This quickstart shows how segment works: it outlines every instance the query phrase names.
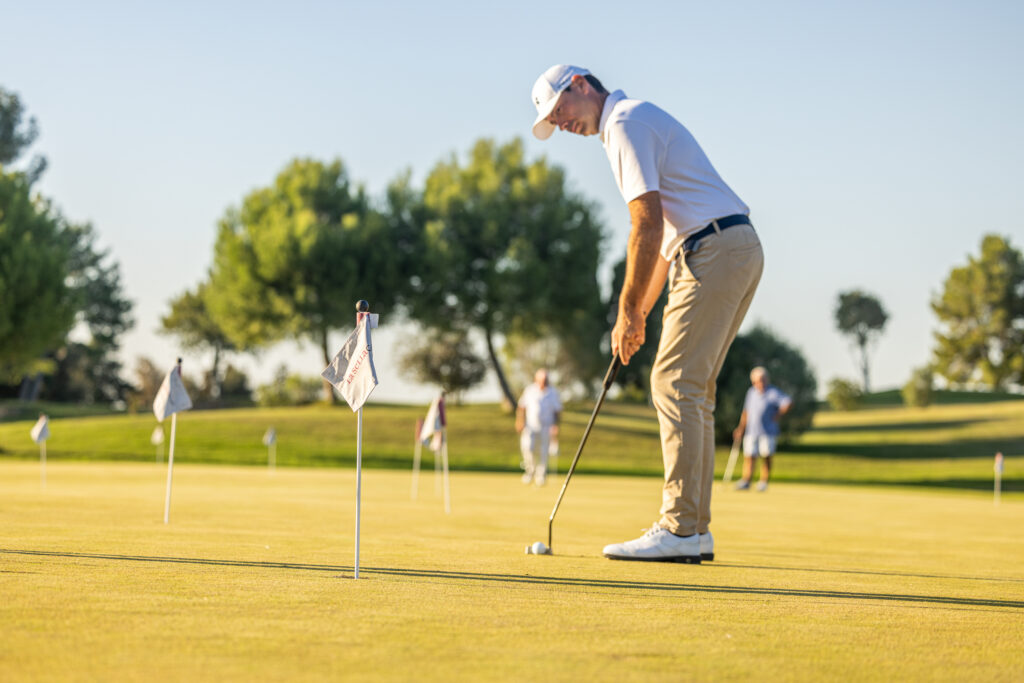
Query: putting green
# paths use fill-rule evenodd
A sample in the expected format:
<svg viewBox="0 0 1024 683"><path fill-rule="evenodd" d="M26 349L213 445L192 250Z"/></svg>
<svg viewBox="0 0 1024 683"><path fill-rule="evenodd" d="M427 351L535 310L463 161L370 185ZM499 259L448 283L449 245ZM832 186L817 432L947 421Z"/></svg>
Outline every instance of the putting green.
<svg viewBox="0 0 1024 683"><path fill-rule="evenodd" d="M176 466L170 526L162 523L165 469L153 464L50 463L45 492L40 487L38 464L8 461L0 465L0 668L3 680L78 679L270 680L339 679L429 680L732 679L1019 679L1024 673L1024 500L1014 495L995 508L990 494L778 484L764 494L715 491L716 561L698 566L607 561L599 555L603 544L633 538L656 517L661 485L657 478L575 476L555 524L554 557L524 555L526 544L546 538L547 518L561 482L527 489L511 474L456 473L451 476L453 515L445 516L432 471L422 473L419 501L411 502L409 472L375 470L364 473L361 579L353 581L354 471L333 469L267 469L195 465Z"/></svg>

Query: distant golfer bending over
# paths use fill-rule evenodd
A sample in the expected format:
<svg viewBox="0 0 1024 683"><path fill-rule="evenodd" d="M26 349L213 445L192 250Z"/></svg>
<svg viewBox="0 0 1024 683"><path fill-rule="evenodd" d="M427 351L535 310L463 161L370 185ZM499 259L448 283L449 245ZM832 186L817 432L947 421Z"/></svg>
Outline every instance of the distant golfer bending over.
<svg viewBox="0 0 1024 683"><path fill-rule="evenodd" d="M646 317L668 280L670 294L663 315L663 329L651 378L652 396L659 418L665 474L660 517L640 538L604 547L604 555L612 559L670 561L692 563L713 559L713 540L709 530L711 493L714 473L714 416L717 375L753 297L763 269L763 248L748 219L749 209L723 181L689 131L667 113L648 102L628 98L621 90L609 93L588 70L573 66L555 65L543 73L533 85L532 100L538 112L532 131L537 138L546 139L557 129L585 136L599 135L631 217L625 279L619 296L618 317L612 332L612 350L626 364L644 342Z"/></svg>

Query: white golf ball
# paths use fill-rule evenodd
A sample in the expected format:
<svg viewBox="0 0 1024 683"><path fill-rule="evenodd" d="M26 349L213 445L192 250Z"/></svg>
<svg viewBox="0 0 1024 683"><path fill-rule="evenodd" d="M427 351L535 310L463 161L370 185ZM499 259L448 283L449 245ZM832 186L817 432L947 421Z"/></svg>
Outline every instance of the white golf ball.
<svg viewBox="0 0 1024 683"><path fill-rule="evenodd" d="M537 541L530 548L532 554L536 554L538 555L547 553L547 546L542 542Z"/></svg>

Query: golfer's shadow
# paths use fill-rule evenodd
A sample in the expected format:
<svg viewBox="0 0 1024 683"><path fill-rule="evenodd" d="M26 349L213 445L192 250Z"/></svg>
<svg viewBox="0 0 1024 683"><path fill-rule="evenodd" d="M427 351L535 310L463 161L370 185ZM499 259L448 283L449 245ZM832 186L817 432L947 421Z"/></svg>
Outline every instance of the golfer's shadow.
<svg viewBox="0 0 1024 683"><path fill-rule="evenodd" d="M360 566L360 575L367 578L391 576L418 579L494 583L512 583L525 585L573 587L583 589L603 589L759 596L800 597L826 599L908 602L931 605L1004 608L1024 610L1024 601L890 593L880 593L822 590L715 585L598 579L423 569ZM0 554L119 561L181 564L339 573L349 578L353 573L353 566L336 565L160 556L151 556L7 549L0 548ZM756 567L763 569L780 569L775 567ZM800 571L810 571L796 568L789 568ZM736 568L743 565L728 565Z"/></svg>

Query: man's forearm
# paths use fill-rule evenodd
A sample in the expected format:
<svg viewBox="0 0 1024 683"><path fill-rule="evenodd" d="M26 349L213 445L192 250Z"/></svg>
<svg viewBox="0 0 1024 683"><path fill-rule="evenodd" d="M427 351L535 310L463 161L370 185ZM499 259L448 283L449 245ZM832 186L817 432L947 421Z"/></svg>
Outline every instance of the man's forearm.
<svg viewBox="0 0 1024 683"><path fill-rule="evenodd" d="M642 311L645 315L650 309L647 304L652 288L656 291L652 306L661 290L667 270L667 263L659 254L663 231L663 221L660 195L657 191L644 194L629 203L632 226L628 240L625 278L620 296L620 310L629 309Z"/></svg>

